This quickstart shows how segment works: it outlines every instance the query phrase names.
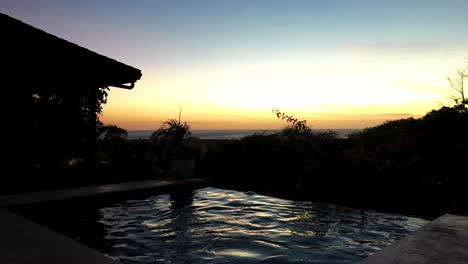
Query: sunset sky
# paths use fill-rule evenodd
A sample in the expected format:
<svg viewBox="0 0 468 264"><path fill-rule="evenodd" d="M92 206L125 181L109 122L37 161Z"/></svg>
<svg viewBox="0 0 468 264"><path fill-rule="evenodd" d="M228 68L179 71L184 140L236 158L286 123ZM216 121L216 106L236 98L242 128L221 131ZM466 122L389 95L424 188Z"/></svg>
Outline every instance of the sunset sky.
<svg viewBox="0 0 468 264"><path fill-rule="evenodd" d="M194 129L259 129L278 128L284 125L271 113L271 109L279 109L307 121L313 128L361 128L378 124L386 120L422 115L430 110L447 103L450 89L446 79L456 67L461 67L468 56L468 0L421 1L417 0L368 1L336 0L318 1L218 0L148 1L2 0L0 7L2 12L62 38L142 70L143 76L133 90L111 88L101 121L128 129L157 129L167 118L175 118L182 106L182 119L190 123Z"/></svg>

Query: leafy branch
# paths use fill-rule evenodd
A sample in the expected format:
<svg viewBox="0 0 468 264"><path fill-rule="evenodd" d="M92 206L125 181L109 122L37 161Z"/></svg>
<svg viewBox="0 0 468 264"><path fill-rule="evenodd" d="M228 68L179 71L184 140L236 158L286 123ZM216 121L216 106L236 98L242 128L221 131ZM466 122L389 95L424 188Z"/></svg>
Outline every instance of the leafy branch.
<svg viewBox="0 0 468 264"><path fill-rule="evenodd" d="M306 120L300 120L291 115L287 115L287 114L277 109L273 109L272 112L275 113L278 119L286 120L288 123L292 123L293 128L300 130L306 130L308 129L307 122Z"/></svg>

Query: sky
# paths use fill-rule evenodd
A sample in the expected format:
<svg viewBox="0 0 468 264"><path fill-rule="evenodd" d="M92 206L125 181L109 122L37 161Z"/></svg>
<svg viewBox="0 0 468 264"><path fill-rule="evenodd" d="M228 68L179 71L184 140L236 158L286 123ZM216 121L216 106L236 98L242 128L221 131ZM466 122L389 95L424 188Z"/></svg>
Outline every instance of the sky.
<svg viewBox="0 0 468 264"><path fill-rule="evenodd" d="M362 128L377 125L387 120L421 116L433 109L449 103L450 87L446 79L457 67L461 67L468 56L468 1L464 0L397 0L389 1L367 0L358 1L346 0L308 1L290 0L196 0L107 1L43 0L2 0L0 6L1 12L62 38L142 70L143 76L132 90L111 88L101 119L105 124L114 124L130 130L158 129L165 120L177 117L181 108L182 120L188 122L193 129L276 129L285 125L270 110L277 109L304 120L313 128Z"/></svg>

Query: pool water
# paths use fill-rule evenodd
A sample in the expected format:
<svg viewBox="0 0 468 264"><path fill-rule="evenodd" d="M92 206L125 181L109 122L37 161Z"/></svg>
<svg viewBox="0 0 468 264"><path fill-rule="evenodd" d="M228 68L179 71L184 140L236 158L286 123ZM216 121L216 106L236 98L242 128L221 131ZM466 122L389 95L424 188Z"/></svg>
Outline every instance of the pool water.
<svg viewBox="0 0 468 264"><path fill-rule="evenodd" d="M256 194L208 187L190 192L158 195L139 200L130 200L99 209L100 217L97 224L104 226L104 232L96 234L102 245L98 250L122 263L311 263L354 263L424 225L427 221L422 219L355 209L329 204L293 201Z"/></svg>

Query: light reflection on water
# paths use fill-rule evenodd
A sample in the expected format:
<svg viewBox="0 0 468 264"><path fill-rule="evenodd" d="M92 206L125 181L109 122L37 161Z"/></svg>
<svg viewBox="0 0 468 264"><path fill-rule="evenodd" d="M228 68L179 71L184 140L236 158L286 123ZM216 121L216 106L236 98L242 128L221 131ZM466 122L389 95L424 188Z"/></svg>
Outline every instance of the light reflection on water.
<svg viewBox="0 0 468 264"><path fill-rule="evenodd" d="M248 195L242 192L213 188L198 189L192 193L158 195L142 200L131 200L100 209L102 217L98 222L105 226L106 234L102 239L105 246L100 251L123 263L279 263L353 263L374 252L424 225L427 221L421 219L354 209L328 204L293 201L260 195Z"/></svg>

